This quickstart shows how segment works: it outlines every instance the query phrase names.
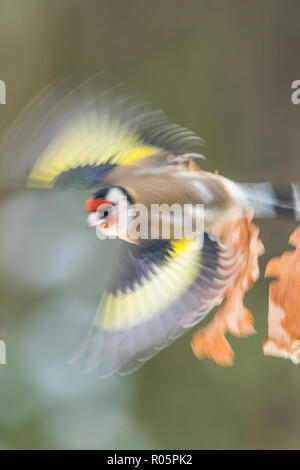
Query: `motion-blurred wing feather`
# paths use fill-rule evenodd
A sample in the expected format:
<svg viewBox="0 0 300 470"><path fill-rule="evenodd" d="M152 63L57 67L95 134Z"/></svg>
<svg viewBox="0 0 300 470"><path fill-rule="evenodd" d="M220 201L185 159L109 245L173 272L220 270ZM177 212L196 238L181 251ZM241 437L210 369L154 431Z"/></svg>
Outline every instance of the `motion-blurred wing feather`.
<svg viewBox="0 0 300 470"><path fill-rule="evenodd" d="M27 186L49 188L55 186L66 187L71 186L89 188L97 186L118 166L133 166L142 164L147 161L147 165L165 161L168 154L179 154L191 151L194 146L200 143L200 139L191 132L177 125L169 124L161 111L154 111L147 105L139 102L133 97L124 98L117 87L104 92L96 89L97 80L89 80L74 87L73 81L67 81L63 85L59 84L56 89L41 97L22 119L21 123L13 131L2 149L6 155L5 159L7 164L17 168L17 157L21 168L27 167Z"/></svg>
<svg viewBox="0 0 300 470"><path fill-rule="evenodd" d="M90 332L83 344L79 354L85 356L83 370L88 371L99 366L101 376L109 375L115 372L128 373L135 369L182 334L196 322L200 321L220 300L230 281L234 270L234 263L227 259L216 241L205 235L203 248L199 249L198 242L194 240L183 240L179 241L157 240L149 242L144 246L129 245L127 250L118 262L113 280L103 295Z"/></svg>

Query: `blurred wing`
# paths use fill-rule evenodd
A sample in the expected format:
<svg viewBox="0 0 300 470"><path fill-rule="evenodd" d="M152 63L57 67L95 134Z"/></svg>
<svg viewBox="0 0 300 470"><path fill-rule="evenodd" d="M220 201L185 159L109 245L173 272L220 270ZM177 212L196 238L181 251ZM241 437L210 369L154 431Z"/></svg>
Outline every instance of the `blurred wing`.
<svg viewBox="0 0 300 470"><path fill-rule="evenodd" d="M128 244L128 250L119 261L113 281L102 297L92 327L77 356L85 355L84 372L99 366L101 377L117 372L125 374L133 371L155 354L187 331L189 327L198 322L220 301L231 279L234 269L234 260L228 259L215 241L205 234L203 248L194 240L183 240L179 241L157 240L149 242L144 246L132 245Z"/></svg>
<svg viewBox="0 0 300 470"><path fill-rule="evenodd" d="M53 90L38 99L36 104L28 111L17 128L13 130L6 146L6 161L15 161L17 153L21 168L27 166L28 186L48 188L55 186L72 186L86 188L97 186L118 166L139 165L147 160L147 165L166 160L168 153L176 154L185 153L191 150L191 145L199 143L200 139L191 132L177 125L169 124L161 111L154 111L143 103L138 103L134 97L122 97L117 88L102 92L95 89L95 83L88 81L71 88L71 83L60 84Z"/></svg>

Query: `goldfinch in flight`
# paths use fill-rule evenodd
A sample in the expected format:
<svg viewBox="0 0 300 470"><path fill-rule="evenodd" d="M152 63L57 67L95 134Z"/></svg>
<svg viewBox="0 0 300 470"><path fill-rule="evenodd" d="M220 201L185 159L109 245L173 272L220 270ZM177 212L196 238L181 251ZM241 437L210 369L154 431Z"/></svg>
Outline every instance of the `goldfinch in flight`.
<svg viewBox="0 0 300 470"><path fill-rule="evenodd" d="M252 206L257 216L285 215L299 219L300 193L297 185L287 186L284 191L266 183L249 185L236 183L217 174L194 170L193 160L200 156L193 153L202 140L186 129L168 122L162 112L153 110L133 97L122 97L117 89L101 92L91 85L92 80L79 83L71 88L68 80L60 83L37 99L19 119L7 140L6 162L13 156L19 156L18 167L26 177L27 187L42 188L75 187L88 189L92 192L85 204L88 225L96 228L99 235L112 234L124 240L124 249L117 261L112 279L102 296L91 328L77 355L84 357L83 371L97 368L100 377L117 373L126 374L133 371L154 355L203 319L213 307L220 302L234 275L235 260L229 258L218 240L212 236L212 229L217 222L230 218L235 210L246 211ZM170 236L151 238L131 239L127 230L114 230L117 225L121 206L130 219L133 207L138 204L149 209L154 205L204 205L203 238L174 237L174 231L179 220L172 218ZM143 221L149 228L150 220Z"/></svg>

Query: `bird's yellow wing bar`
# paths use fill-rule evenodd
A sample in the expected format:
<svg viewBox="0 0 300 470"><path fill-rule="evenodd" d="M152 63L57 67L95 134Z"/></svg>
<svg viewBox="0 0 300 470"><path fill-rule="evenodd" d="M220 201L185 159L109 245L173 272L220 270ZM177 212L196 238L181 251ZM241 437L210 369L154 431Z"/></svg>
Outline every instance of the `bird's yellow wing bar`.
<svg viewBox="0 0 300 470"><path fill-rule="evenodd" d="M87 371L100 365L100 375L106 375L117 371L124 373L132 371L187 330L193 323L201 320L213 306L219 302L230 281L234 267L234 262L226 258L216 242L205 234L203 249L198 245L199 241L191 240L170 241L166 240L154 240L143 246L128 245L128 249L118 261L112 281L103 295L90 333L80 352L86 356L83 370Z"/></svg>
<svg viewBox="0 0 300 470"><path fill-rule="evenodd" d="M161 111L153 110L148 104L142 103L135 97L126 97L117 87L103 92L103 85L95 78L75 85L70 79L40 95L35 101L20 117L8 133L5 143L0 150L6 167L2 168L3 172L7 177L10 169L13 176L19 171L26 174L27 186L34 187L51 188L55 186L71 186L87 188L101 185L107 176L118 166L136 166L147 160L147 165L161 164L170 153L174 155L192 151L202 140L186 129L169 123Z"/></svg>
<svg viewBox="0 0 300 470"><path fill-rule="evenodd" d="M122 165L134 164L139 160L162 151L153 145L147 145L138 134L128 124L120 122L109 114L109 110L101 113L91 112L76 117L62 129L58 133L45 147L29 174L27 185L31 187L42 187L49 188L59 183L63 184L69 182L88 187L99 182L112 170L117 166Z"/></svg>

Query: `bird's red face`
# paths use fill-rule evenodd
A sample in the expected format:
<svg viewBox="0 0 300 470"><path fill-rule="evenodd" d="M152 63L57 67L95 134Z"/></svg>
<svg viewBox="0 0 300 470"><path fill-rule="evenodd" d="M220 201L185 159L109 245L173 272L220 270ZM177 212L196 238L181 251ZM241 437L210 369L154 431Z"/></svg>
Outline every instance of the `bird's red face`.
<svg viewBox="0 0 300 470"><path fill-rule="evenodd" d="M87 212L89 213L88 217L87 222L88 227L96 227L100 229L108 229L112 227L116 224L117 220L116 209L115 204L108 200L104 198L99 197L94 199L87 199L85 207Z"/></svg>

